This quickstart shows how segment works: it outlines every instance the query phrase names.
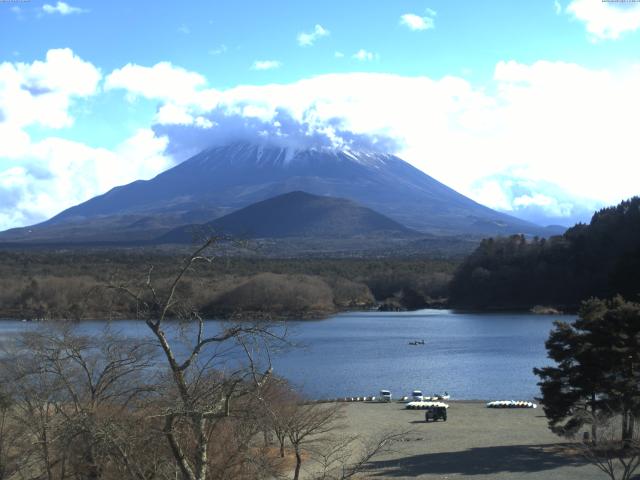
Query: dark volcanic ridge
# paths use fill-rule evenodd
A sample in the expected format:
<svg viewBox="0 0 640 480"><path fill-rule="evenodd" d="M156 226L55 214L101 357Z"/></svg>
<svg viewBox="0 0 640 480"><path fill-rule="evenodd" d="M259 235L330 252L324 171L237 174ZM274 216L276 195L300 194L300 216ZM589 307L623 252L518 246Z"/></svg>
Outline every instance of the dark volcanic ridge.
<svg viewBox="0 0 640 480"><path fill-rule="evenodd" d="M339 239L357 237L375 237L418 238L424 235L419 232L410 229L391 219L372 210L345 199L319 196L300 191L296 191L281 195L256 203L203 225L189 225L177 228L162 236L157 241L161 243L192 243L195 233L208 231L240 238L278 238L293 237L328 238Z"/></svg>

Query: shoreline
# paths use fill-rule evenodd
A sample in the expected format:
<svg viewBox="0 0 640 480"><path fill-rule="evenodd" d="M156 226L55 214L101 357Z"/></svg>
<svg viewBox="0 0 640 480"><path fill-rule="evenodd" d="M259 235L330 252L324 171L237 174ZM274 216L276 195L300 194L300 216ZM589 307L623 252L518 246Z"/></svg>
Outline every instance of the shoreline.
<svg viewBox="0 0 640 480"><path fill-rule="evenodd" d="M206 316L204 321L319 321L325 320L339 315L352 313L375 314L413 313L423 311L445 311L454 314L499 314L504 315L509 314L526 315L524 314L551 316L571 316L577 314L569 310L557 311L534 312L531 308L517 309L513 308L503 309L462 309L445 306L427 306L423 308L399 310L383 310L378 308L364 309L355 309L351 308L339 309L330 312L324 311L305 311L280 313L257 311L238 312L231 314L221 314L217 316ZM97 317L75 318L56 317L52 318L30 318L11 314L16 312L5 312L0 314L0 322L7 321L24 321L28 323L69 322L79 323L84 322L107 321L133 321L138 319L122 317L101 318ZM171 321L179 321L179 319L167 319Z"/></svg>
<svg viewBox="0 0 640 480"><path fill-rule="evenodd" d="M531 410L543 412L542 407L534 397L532 400L518 397L509 397L511 398L488 399L462 399L436 400L434 401L445 403L449 405L482 405L489 409L485 404L496 401L518 401L531 402L535 404L536 408L504 408L504 410ZM375 400L363 400L362 397L351 397L354 398L361 398L361 400L346 400L331 398L333 399L310 399L305 403L326 404L335 403L345 405L370 405L387 404L399 406L404 410L412 411L404 406L411 401L392 400L391 402L383 401L377 399ZM415 411L420 411L420 409L413 409Z"/></svg>

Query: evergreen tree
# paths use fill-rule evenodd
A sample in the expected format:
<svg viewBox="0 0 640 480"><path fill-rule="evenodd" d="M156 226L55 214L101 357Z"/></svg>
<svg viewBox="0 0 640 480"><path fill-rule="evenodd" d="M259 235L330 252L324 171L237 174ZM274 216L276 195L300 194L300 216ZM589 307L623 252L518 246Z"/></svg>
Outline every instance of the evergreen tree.
<svg viewBox="0 0 640 480"><path fill-rule="evenodd" d="M566 231L564 235L552 237L547 240L527 239L520 235L503 238L483 240L479 246L459 267L450 286L450 302L454 307L477 308L530 308L536 305L549 305L572 311L577 310L582 300L592 297L610 298L618 292L631 300L640 294L640 197L635 197L614 207L607 208L595 213L589 225L579 224Z"/></svg>
<svg viewBox="0 0 640 480"><path fill-rule="evenodd" d="M631 439L634 425L634 418L640 414L640 304L626 301L619 296L610 301L594 299L583 302L578 319L572 323L557 322L546 343L549 358L557 364L553 367L535 368L534 373L540 377L541 401L552 432L571 437L586 424L591 424L593 441L597 438L595 418L620 414L622 423L622 440Z"/></svg>

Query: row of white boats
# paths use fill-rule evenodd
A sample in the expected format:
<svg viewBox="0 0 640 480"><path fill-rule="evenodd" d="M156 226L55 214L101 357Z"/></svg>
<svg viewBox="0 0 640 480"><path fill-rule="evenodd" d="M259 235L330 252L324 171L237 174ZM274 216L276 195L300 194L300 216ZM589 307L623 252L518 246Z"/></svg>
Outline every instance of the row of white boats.
<svg viewBox="0 0 640 480"><path fill-rule="evenodd" d="M537 408L536 404L532 402L526 401L504 400L494 401L486 403L487 408Z"/></svg>
<svg viewBox="0 0 640 480"><path fill-rule="evenodd" d="M436 394L432 396L424 396L421 390L414 390L410 397L401 397L400 401L406 402L406 409L426 409L432 407L440 407L449 408L448 404L441 401L451 399L447 391L442 394ZM527 401L506 400L490 401L486 404L487 408L538 408L535 403ZM380 390L380 397L382 401L392 401L392 395L389 390Z"/></svg>
<svg viewBox="0 0 640 480"><path fill-rule="evenodd" d="M431 396L425 396L421 390L414 390L410 397L406 396L400 397L398 401L405 402L436 402L442 400L449 400L450 396L448 392L445 391L443 394L435 394ZM380 397L382 401L392 401L392 393L388 390L380 390Z"/></svg>
<svg viewBox="0 0 640 480"><path fill-rule="evenodd" d="M414 390L410 396L403 396L397 399L398 402L404 402L407 409L426 409L432 407L438 407L449 408L449 405L443 402L443 400L449 400L450 396L448 392L441 394L435 394L431 396L423 395L422 390ZM486 404L486 408L538 408L535 403L527 401L506 400L490 401ZM391 391L382 389L379 397L372 396L368 397L350 397L334 399L329 401L335 401L356 402L360 401L371 402L391 402L393 398Z"/></svg>
<svg viewBox="0 0 640 480"><path fill-rule="evenodd" d="M427 409L433 407L441 407L446 409L450 408L448 404L438 401L416 401L412 402L408 402L405 406L406 409L422 410Z"/></svg>

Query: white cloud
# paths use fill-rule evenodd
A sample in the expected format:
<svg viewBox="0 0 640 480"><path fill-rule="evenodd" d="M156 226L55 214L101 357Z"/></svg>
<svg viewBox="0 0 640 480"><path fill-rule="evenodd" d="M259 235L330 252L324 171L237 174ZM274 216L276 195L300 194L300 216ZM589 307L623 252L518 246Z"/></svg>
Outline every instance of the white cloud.
<svg viewBox="0 0 640 480"><path fill-rule="evenodd" d="M421 16L411 13L404 14L400 18L400 24L405 26L414 31L419 31L431 29L435 27L434 17L436 16L436 12L428 8L425 16Z"/></svg>
<svg viewBox="0 0 640 480"><path fill-rule="evenodd" d="M558 0L554 0L554 8L556 15L560 15L562 12L562 6Z"/></svg>
<svg viewBox="0 0 640 480"><path fill-rule="evenodd" d="M501 182L492 179L480 183L475 187L474 196L475 200L484 205L491 205L492 208L504 211L513 211L512 200L505 191L504 186Z"/></svg>
<svg viewBox="0 0 640 480"><path fill-rule="evenodd" d="M298 45L303 46L311 46L320 38L325 37L330 35L330 31L318 24L316 24L313 31L308 33L304 32L298 34L297 39Z"/></svg>
<svg viewBox="0 0 640 480"><path fill-rule="evenodd" d="M378 58L378 54L368 51L364 49L360 49L355 53L351 57L359 61L371 61Z"/></svg>
<svg viewBox="0 0 640 480"><path fill-rule="evenodd" d="M32 224L47 219L63 210L120 185L139 179L149 179L172 165L170 159L163 154L166 144L166 139L155 137L151 130L141 129L112 151L101 148L92 148L77 142L51 137L29 145L14 166L0 171L0 215L0 230L19 225Z"/></svg>
<svg viewBox="0 0 640 480"><path fill-rule="evenodd" d="M334 52L334 57L337 58L343 58L345 56L343 52L337 51Z"/></svg>
<svg viewBox="0 0 640 480"><path fill-rule="evenodd" d="M145 98L152 98L184 104L193 100L197 90L206 85L206 79L200 74L188 71L180 67L173 66L170 62L160 62L151 67L145 67L133 64L129 64L119 69L115 70L106 77L105 84L105 90L118 89L124 89L134 96L141 96Z"/></svg>
<svg viewBox="0 0 640 480"><path fill-rule="evenodd" d="M81 143L52 136L34 142L24 128L33 125L56 129L70 126L74 120L70 109L73 104L98 93L101 72L90 63L78 58L70 49L54 49L47 52L45 60L28 64L4 62L0 66L0 167L0 230L41 221L66 208L86 200L115 186L141 178L149 178L170 166L171 160L164 152L167 142L167 138L157 138L151 129L139 129L133 136L112 150L90 147Z"/></svg>
<svg viewBox="0 0 640 480"><path fill-rule="evenodd" d="M508 171L504 173L486 177L478 180L474 185L475 199L494 208L516 215L521 218L543 225L554 224L560 224L568 227L578 222L588 222L594 211L604 206L606 202L577 196L569 194L557 185L544 180L534 180L518 176L517 171Z"/></svg>
<svg viewBox="0 0 640 480"><path fill-rule="evenodd" d="M55 14L57 13L63 15L77 14L84 13L88 12L88 10L76 7L71 6L64 2L58 1L55 6L48 4L44 4L42 8L43 11L48 14Z"/></svg>
<svg viewBox="0 0 640 480"><path fill-rule="evenodd" d="M638 193L639 166L637 159L637 113L640 109L640 63L623 71L596 70L571 63L541 61L529 64L510 61L497 63L490 85L475 85L460 76L447 76L437 79L386 74L360 73L322 75L288 84L244 85L224 90L208 88L203 76L166 63L150 67L128 65L106 77L108 88L121 88L133 94L160 101L154 136L149 130L134 142L141 150L135 154L126 153L124 145L112 151L91 148L59 139L49 139L34 144L21 127L25 124L44 121L29 113L26 120L0 103L0 135L9 142L0 142L0 155L14 162L2 171L4 190L19 191L20 207L8 204L0 209L0 215L20 214L34 218L36 210L29 210L32 203L47 213L84 199L115 183L140 175L151 175L171 161L163 152L166 133L171 151L180 152L180 142L187 149L225 138L223 133L235 130L253 131L255 136L276 134L286 139L298 137L313 143L315 138L337 145L349 145L352 139L369 136L394 139L401 157L458 191L495 208L531 215L577 215L603 203L611 204ZM15 98L12 94L25 78L36 74L40 84L64 90L66 97L91 94L97 87L86 87L80 82L63 85L52 69L3 63L0 67L0 102ZM79 193L65 191L72 190L61 172L74 167L86 178L72 176L71 182L80 181ZM104 173L105 182L94 177L99 166L111 163L123 171ZM81 71L82 61L71 54L68 63ZM151 159L136 171L136 157ZM42 94L32 91L26 102L36 102ZM68 106L60 105L57 110L68 116ZM74 164L65 164L65 158L76 159ZM48 192L44 200L36 192ZM46 175L58 180L47 183Z"/></svg>
<svg viewBox="0 0 640 480"><path fill-rule="evenodd" d="M280 68L283 64L279 61L273 60L263 60L259 61L256 61L252 64L251 69L260 71L269 70Z"/></svg>
<svg viewBox="0 0 640 480"><path fill-rule="evenodd" d="M92 148L80 143L54 137L30 144L10 168L0 171L0 230L40 222L70 207L117 186L139 179L148 179L171 166L171 160L163 154L166 144L166 139L155 137L151 130L141 129L112 151L101 148Z"/></svg>
<svg viewBox="0 0 640 480"><path fill-rule="evenodd" d="M589 69L573 63L539 61L529 65L510 61L496 64L492 86L475 86L464 78L452 76L435 79L384 74L360 73L323 75L289 84L276 84L261 86L242 86L214 93L203 91L211 103L204 109L204 103L184 106L192 125L199 115L216 121L209 138L217 138L214 133L224 130L224 117L234 115L269 123L280 119L284 111L297 123L293 125L282 124L279 135L287 135L287 128L302 128L310 135L322 135L340 145L342 132L351 132L355 135L372 134L397 140L402 146L399 152L403 158L453 188L492 207L515 211L534 208L525 204L529 196L550 214L575 210L578 205L596 206L603 203L614 203L638 193L637 179L640 175L635 142L636 115L640 108L640 65L623 72ZM560 191L565 196L557 205L540 205L541 195L557 198ZM207 111L223 109L220 118L207 117ZM533 183L524 188L523 179Z"/></svg>
<svg viewBox="0 0 640 480"><path fill-rule="evenodd" d="M188 125L193 124L194 118L188 111L186 107L177 105L172 103L168 103L160 106L156 115L156 121L161 124L169 124Z"/></svg>
<svg viewBox="0 0 640 480"><path fill-rule="evenodd" d="M632 32L640 29L640 3L634 2L617 2L597 0L572 0L567 6L565 11L576 19L585 23L587 31L593 40L604 39L618 39L624 32Z"/></svg>
<svg viewBox="0 0 640 480"><path fill-rule="evenodd" d="M35 61L31 64L4 62L0 64L0 111L4 120L0 119L0 122L19 128L34 124L54 128L69 127L74 121L69 112L73 99L91 96L97 93L101 74L95 66L79 58L69 49L52 49L47 52L45 61Z"/></svg>

